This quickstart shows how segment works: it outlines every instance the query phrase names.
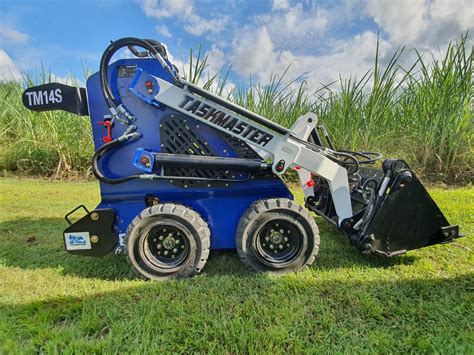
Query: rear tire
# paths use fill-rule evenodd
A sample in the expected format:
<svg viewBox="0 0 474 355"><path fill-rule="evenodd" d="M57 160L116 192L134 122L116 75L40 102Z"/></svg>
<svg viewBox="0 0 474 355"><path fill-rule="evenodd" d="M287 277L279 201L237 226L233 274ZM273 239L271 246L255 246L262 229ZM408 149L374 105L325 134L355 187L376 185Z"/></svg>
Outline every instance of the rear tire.
<svg viewBox="0 0 474 355"><path fill-rule="evenodd" d="M162 280L192 276L200 272L208 259L210 244L210 231L205 221L194 211L184 206L170 203L165 203L152 206L142 211L129 225L124 241L125 250L128 256L128 260L134 270L146 279Z"/></svg>
<svg viewBox="0 0 474 355"><path fill-rule="evenodd" d="M236 237L237 252L243 263L253 271L261 272L268 271L272 273L279 273L302 270L313 263L318 253L320 240L318 227L309 212L290 199L275 199L261 200L254 203L249 208L242 216L238 225Z"/></svg>

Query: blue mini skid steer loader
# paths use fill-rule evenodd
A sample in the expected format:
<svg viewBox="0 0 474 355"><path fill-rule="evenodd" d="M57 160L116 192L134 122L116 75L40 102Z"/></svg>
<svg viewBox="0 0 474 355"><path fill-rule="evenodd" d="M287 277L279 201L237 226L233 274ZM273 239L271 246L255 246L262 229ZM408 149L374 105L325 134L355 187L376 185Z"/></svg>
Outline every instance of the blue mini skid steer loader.
<svg viewBox="0 0 474 355"><path fill-rule="evenodd" d="M328 134L313 113L304 114L288 129L209 92L181 78L176 67L170 62L165 47L155 39L122 38L109 44L102 57L99 71L88 78L86 88L79 88L53 83L27 88L23 95L23 103L29 109L39 111L60 109L79 115L90 115L94 144L93 171L100 184L101 202L92 212L81 205L66 215L69 225L64 232L65 249L72 254L101 257L111 252L125 255L135 271L146 278L158 280L195 275L203 269L211 249L235 249L243 263L254 271L284 272L300 270L312 264L318 254L320 238L317 226L310 210L336 226L361 252L392 256L414 249L451 241L459 236L459 227L450 225L408 165L403 160L384 160L380 169L372 168L381 157L379 153L339 150L334 147ZM289 167L297 170L305 198L305 208L294 202L292 194L280 178ZM135 57L111 62L113 54L127 47ZM72 223L71 215L80 209L84 210L83 217Z"/></svg>

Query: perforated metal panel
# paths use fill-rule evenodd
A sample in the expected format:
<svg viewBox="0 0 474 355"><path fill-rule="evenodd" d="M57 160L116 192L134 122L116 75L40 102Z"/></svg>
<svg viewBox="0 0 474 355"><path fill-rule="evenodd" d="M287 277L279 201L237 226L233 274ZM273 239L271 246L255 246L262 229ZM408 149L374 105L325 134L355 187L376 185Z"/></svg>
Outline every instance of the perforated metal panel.
<svg viewBox="0 0 474 355"><path fill-rule="evenodd" d="M218 154L202 136L199 130L199 123L195 120L184 115L178 114L174 114L163 117L160 124L161 152L166 153L205 156L224 156ZM185 179L173 179L172 183L178 186L185 187L205 187L228 186L232 183L224 181L220 182L217 180L233 180L237 179L242 180L249 178L249 174L246 172L203 169L177 168L165 168L165 174L168 176L178 176L195 177L209 179L213 179L216 181L205 181ZM231 136L210 128L214 134L220 137L235 153L239 158L256 159L260 159L257 153L247 144ZM254 177L265 177L265 174L254 174Z"/></svg>

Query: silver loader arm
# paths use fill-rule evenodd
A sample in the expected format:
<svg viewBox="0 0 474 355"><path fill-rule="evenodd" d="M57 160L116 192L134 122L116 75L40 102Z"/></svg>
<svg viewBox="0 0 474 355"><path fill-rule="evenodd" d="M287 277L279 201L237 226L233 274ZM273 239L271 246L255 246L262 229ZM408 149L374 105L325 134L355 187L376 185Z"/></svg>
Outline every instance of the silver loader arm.
<svg viewBox="0 0 474 355"><path fill-rule="evenodd" d="M277 124L271 121L183 80L185 87L181 88L157 77L153 77L159 88L153 99L158 102L214 128L246 142L269 154L273 162L272 169L275 174L281 175L290 167L300 167L299 176L305 196L310 196L312 191L307 184L313 173L327 180L329 183L334 205L340 224L342 220L352 216L352 211L347 173L346 169L327 157L325 148L303 144L300 140L306 140L309 134L316 124L317 118L315 114L308 113L300 117L291 130Z"/></svg>

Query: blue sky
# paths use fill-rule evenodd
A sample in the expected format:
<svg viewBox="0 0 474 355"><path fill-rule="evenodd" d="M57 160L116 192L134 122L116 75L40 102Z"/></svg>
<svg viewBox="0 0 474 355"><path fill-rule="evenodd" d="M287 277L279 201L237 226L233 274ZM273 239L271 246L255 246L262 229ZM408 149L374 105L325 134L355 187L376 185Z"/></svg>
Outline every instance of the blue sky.
<svg viewBox="0 0 474 355"><path fill-rule="evenodd" d="M204 52L209 55L209 71L213 73L232 64L231 84L248 83L251 75L253 82L267 83L272 73L281 73L290 65L289 78L302 75L315 88L322 82L327 83L340 77L361 76L369 69L374 59L377 36L380 33L380 50L383 57L389 57L399 46L406 45L408 49L415 47L426 54L443 49L452 38L458 37L462 32L473 28L474 12L472 0L402 0L303 1L279 0L259 1L227 0L221 1L199 0L80 0L72 1L48 0L0 0L0 78L10 75L18 76L20 71L31 71L43 64L62 80L70 73L81 79L83 62L93 71L97 70L102 51L111 40L126 36L158 39L166 44L179 68L186 64L190 48L196 48L201 44ZM404 60L409 61L412 54L408 50Z"/></svg>

